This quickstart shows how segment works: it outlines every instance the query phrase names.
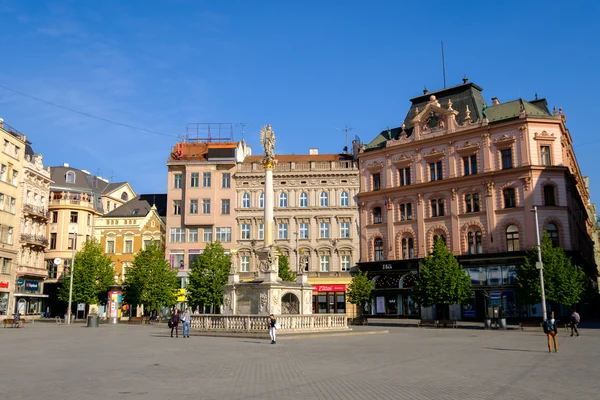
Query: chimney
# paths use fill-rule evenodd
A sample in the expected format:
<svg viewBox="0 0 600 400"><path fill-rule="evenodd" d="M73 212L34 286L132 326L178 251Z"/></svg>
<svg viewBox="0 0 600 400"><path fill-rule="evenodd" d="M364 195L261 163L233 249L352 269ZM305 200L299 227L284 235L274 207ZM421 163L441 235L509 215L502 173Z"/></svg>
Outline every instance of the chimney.
<svg viewBox="0 0 600 400"><path fill-rule="evenodd" d="M69 163L65 163L67 162L63 163L63 167L67 167L66 168L70 167Z"/></svg>
<svg viewBox="0 0 600 400"><path fill-rule="evenodd" d="M309 154L312 155L316 155L320 154L318 152L318 148L310 148L309 150Z"/></svg>
<svg viewBox="0 0 600 400"><path fill-rule="evenodd" d="M492 104L495 105L499 105L500 103L499 99L497 97L493 97L492 100Z"/></svg>

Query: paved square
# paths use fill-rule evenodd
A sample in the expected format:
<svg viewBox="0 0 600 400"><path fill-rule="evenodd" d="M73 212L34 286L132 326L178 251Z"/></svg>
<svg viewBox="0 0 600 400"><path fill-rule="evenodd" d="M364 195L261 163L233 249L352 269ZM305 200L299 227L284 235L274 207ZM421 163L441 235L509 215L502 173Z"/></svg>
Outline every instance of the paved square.
<svg viewBox="0 0 600 400"><path fill-rule="evenodd" d="M464 329L434 329L406 327L389 327L390 334L298 339L281 338L276 345L270 345L267 340L193 336L189 339L171 339L165 326L103 326L93 329L77 325L69 327L38 323L22 329L0 329L3 365L0 381L1 398L9 400L32 399L263 399L441 399L597 399L600 395L598 360L600 355L600 330L583 329L581 338L571 338L560 332L558 354L548 354L543 333L512 331L505 332ZM382 328L360 327L356 330L371 330Z"/></svg>

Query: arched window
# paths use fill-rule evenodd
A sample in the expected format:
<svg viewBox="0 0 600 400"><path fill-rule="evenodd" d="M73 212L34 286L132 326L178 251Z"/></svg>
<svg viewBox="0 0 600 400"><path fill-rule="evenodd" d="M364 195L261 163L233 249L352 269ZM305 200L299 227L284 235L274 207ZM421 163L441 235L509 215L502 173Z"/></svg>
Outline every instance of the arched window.
<svg viewBox="0 0 600 400"><path fill-rule="evenodd" d="M373 223L376 224L381 224L382 222L382 216L381 207L377 207L373 208Z"/></svg>
<svg viewBox="0 0 600 400"><path fill-rule="evenodd" d="M308 195L306 192L302 192L300 195L299 200L299 206L302 207L308 207Z"/></svg>
<svg viewBox="0 0 600 400"><path fill-rule="evenodd" d="M414 258L414 239L411 237L407 238L403 238L401 244L402 242L402 258L405 259L409 259Z"/></svg>
<svg viewBox="0 0 600 400"><path fill-rule="evenodd" d="M546 231L548 234L552 242L553 247L559 247L559 244L558 229L555 223L548 223L546 227Z"/></svg>
<svg viewBox="0 0 600 400"><path fill-rule="evenodd" d="M126 201L128 201L128 196L127 192L122 192L121 196L121 200Z"/></svg>
<svg viewBox="0 0 600 400"><path fill-rule="evenodd" d="M328 207L328 193L326 192L322 192L320 195L320 206L323 207Z"/></svg>
<svg viewBox="0 0 600 400"><path fill-rule="evenodd" d="M467 235L468 247L468 254L482 254L482 235L481 231L469 231Z"/></svg>
<svg viewBox="0 0 600 400"><path fill-rule="evenodd" d="M374 242L374 261L383 261L384 259L384 254L383 239L379 238L376 238Z"/></svg>
<svg viewBox="0 0 600 400"><path fill-rule="evenodd" d="M264 208L264 192L259 195L259 208Z"/></svg>
<svg viewBox="0 0 600 400"><path fill-rule="evenodd" d="M545 185L544 187L543 185L544 205L547 206L554 206L556 205L555 196L555 190L553 185Z"/></svg>
<svg viewBox="0 0 600 400"><path fill-rule="evenodd" d="M446 237L444 233L435 233L433 237L433 241L432 245L435 245L435 242L438 240L436 239L441 239L445 245L447 244L446 239Z"/></svg>
<svg viewBox="0 0 600 400"><path fill-rule="evenodd" d="M506 230L507 250L508 251L519 251L519 236L518 227L515 225L509 225Z"/></svg>
<svg viewBox="0 0 600 400"><path fill-rule="evenodd" d="M287 207L288 203L288 198L287 193L281 193L279 197L279 207Z"/></svg>
<svg viewBox="0 0 600 400"><path fill-rule="evenodd" d="M345 191L340 194L340 206L349 206L349 196L348 192Z"/></svg>
<svg viewBox="0 0 600 400"><path fill-rule="evenodd" d="M250 208L250 194L246 193L244 193L242 197L242 208Z"/></svg>
<svg viewBox="0 0 600 400"><path fill-rule="evenodd" d="M75 183L75 173L72 171L68 171L65 176L65 179L67 183Z"/></svg>

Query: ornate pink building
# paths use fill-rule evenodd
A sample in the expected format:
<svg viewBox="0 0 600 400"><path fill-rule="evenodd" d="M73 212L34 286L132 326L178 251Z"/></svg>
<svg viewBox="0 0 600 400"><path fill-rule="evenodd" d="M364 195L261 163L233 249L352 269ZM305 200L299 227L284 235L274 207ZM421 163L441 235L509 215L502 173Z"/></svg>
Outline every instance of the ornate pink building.
<svg viewBox="0 0 600 400"><path fill-rule="evenodd" d="M519 304L514 295L515 268L522 262L525 252L534 246L536 240L533 207L538 206L540 228L547 231L555 242L572 256L573 262L591 275L596 275L593 243L591 239L592 224L587 211L589 195L572 147L572 139L562 109L550 111L544 98L527 101L520 99L503 103L493 97L491 106L486 105L480 87L464 79L463 84L411 99L412 105L401 127L384 131L366 146L358 146L361 174L360 191L361 255L360 269L368 271L377 284L370 312L374 314L418 316L421 312L410 297L412 283L418 270L418 260L428 254L436 237L442 238L469 273L475 289L469 306L453 306L450 313L457 318L482 318L487 309L492 313L501 303L509 316L539 313L539 307Z"/></svg>

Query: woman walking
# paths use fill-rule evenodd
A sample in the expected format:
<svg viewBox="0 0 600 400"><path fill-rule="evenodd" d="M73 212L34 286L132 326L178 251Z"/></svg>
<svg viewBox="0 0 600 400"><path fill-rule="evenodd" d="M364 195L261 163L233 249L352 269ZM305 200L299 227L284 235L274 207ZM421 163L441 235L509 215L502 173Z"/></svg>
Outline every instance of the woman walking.
<svg viewBox="0 0 600 400"><path fill-rule="evenodd" d="M546 321L544 321L543 328L547 336L547 340L549 353L553 352L552 351L551 340L553 341L554 347L554 352L558 352L557 334L557 330L554 318L552 317L552 313L549 313Z"/></svg>
<svg viewBox="0 0 600 400"><path fill-rule="evenodd" d="M270 328L269 326L269 331L271 340L271 344L276 344L276 328L277 322L273 314L270 314L269 318L270 318L269 322Z"/></svg>
<svg viewBox="0 0 600 400"><path fill-rule="evenodd" d="M171 337L173 337L173 330L175 330L176 336L177 339L178 337L178 325L180 320L179 315L178 309L174 309L174 311L172 315L170 320L171 324Z"/></svg>

